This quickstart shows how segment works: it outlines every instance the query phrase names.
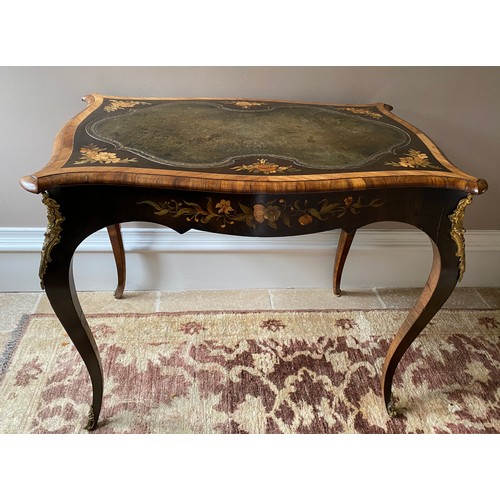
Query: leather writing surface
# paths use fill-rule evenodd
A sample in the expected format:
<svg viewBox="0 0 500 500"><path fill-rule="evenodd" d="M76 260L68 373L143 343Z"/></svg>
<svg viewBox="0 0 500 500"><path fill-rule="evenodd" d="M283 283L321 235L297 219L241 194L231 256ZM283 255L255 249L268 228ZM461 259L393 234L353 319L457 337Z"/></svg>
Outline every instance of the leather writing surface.
<svg viewBox="0 0 500 500"><path fill-rule="evenodd" d="M356 107L277 101L237 101L209 99L160 99L124 100L107 98L77 127L72 154L63 167L115 165L122 167L213 172L217 173L290 175L312 173L356 172L419 169L442 171L444 167L437 161L433 161L432 153L414 133L390 118L381 114L375 106L360 106Z"/></svg>
<svg viewBox="0 0 500 500"><path fill-rule="evenodd" d="M93 124L90 129L95 138L110 142L124 149L135 152L155 161L167 165L198 167L211 167L229 165L238 157L261 156L285 159L302 166L329 169L340 169L369 163L409 141L408 134L394 126L316 106L278 105L262 109L232 109L213 102L174 102L152 106L147 106L130 113L104 118Z"/></svg>

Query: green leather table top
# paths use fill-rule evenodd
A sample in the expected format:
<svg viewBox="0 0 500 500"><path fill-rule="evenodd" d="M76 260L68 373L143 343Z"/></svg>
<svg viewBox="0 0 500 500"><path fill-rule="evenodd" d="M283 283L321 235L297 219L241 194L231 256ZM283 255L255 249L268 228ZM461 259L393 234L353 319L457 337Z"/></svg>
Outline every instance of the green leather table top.
<svg viewBox="0 0 500 500"><path fill-rule="evenodd" d="M115 165L145 168L268 175L374 171L416 169L446 171L445 167L433 158L433 154L414 132L381 112L376 105L362 106L346 106L275 101L237 101L214 99L151 99L131 100L104 98L101 106L80 123L76 131L73 153L63 167Z"/></svg>

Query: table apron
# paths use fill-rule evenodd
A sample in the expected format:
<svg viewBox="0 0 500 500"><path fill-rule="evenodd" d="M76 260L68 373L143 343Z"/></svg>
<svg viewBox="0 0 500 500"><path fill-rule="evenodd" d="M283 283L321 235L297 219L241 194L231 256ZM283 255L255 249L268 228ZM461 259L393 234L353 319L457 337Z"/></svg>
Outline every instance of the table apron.
<svg viewBox="0 0 500 500"><path fill-rule="evenodd" d="M61 226L64 231L73 227L84 238L102 228L123 222L140 221L157 223L171 228L180 233L193 229L216 233L254 237L271 237L309 234L340 228L348 232L376 222L387 221L403 222L419 228L436 241L440 227L449 224L448 217L455 209L459 200L467 195L463 191L423 188L386 189L338 192L279 194L254 194L250 195L110 186L79 186L50 189L47 196L56 202L64 221Z"/></svg>

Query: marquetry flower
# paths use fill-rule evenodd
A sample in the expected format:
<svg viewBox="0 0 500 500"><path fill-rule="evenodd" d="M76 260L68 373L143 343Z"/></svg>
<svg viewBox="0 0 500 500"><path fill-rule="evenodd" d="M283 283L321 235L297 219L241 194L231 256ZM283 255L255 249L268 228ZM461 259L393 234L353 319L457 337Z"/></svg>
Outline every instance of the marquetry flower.
<svg viewBox="0 0 500 500"><path fill-rule="evenodd" d="M137 106L138 105L148 105L151 103L140 101L128 101L110 100L108 105L103 108L107 113L112 112L121 109L132 108Z"/></svg>
<svg viewBox="0 0 500 500"><path fill-rule="evenodd" d="M257 102L241 101L237 101L232 103L235 105L244 109L248 109L255 106L261 106L262 104L261 102Z"/></svg>
<svg viewBox="0 0 500 500"><path fill-rule="evenodd" d="M281 214L281 210L279 206L272 205L267 207L266 207L264 216L266 220L270 221L271 222L276 222L279 218Z"/></svg>
<svg viewBox="0 0 500 500"><path fill-rule="evenodd" d="M216 204L216 208L219 208L218 213L228 214L232 211L234 211L234 210L231 206L231 202L228 200L221 200L220 202Z"/></svg>
<svg viewBox="0 0 500 500"><path fill-rule="evenodd" d="M403 157L399 158L399 162L386 162L386 165L395 166L405 167L410 168L437 168L431 163L430 163L428 155L419 151L412 149L410 149L407 154Z"/></svg>
<svg viewBox="0 0 500 500"><path fill-rule="evenodd" d="M428 157L426 154L411 150L409 153L409 156L400 158L400 165L403 166L408 167L425 166L428 161Z"/></svg>
<svg viewBox="0 0 500 500"><path fill-rule="evenodd" d="M79 161L74 162L75 165L89 163L111 164L118 163L123 163L136 162L136 159L131 159L127 158L123 159L119 158L116 153L112 153L108 152L104 149L97 146L91 143L90 145L80 148L80 155Z"/></svg>
<svg viewBox="0 0 500 500"><path fill-rule="evenodd" d="M287 172L291 172L298 171L298 169L294 167L290 166L281 166L274 163L268 163L266 159L259 159L258 161L252 164L248 165L243 164L235 167L231 167L232 170L239 171L245 171L251 173L262 173L267 175L272 174Z"/></svg>
<svg viewBox="0 0 500 500"><path fill-rule="evenodd" d="M267 163L267 160L263 159L259 159L258 162L248 166L246 166L250 171L254 170L267 174L273 173L277 173L280 167L277 164L273 163Z"/></svg>
<svg viewBox="0 0 500 500"><path fill-rule="evenodd" d="M262 223L265 219L265 215L266 211L265 206L261 204L257 204L253 206L253 215L255 219L258 223Z"/></svg>
<svg viewBox="0 0 500 500"><path fill-rule="evenodd" d="M271 205L267 207L261 204L255 204L253 207L253 215L256 222L261 223L267 220L273 223L277 221L281 215L281 211L280 207L275 205Z"/></svg>
<svg viewBox="0 0 500 500"><path fill-rule="evenodd" d="M309 214L305 214L301 216L300 216L298 220L300 225L304 226L312 223L313 221L313 217Z"/></svg>
<svg viewBox="0 0 500 500"><path fill-rule="evenodd" d="M350 206L353 202L353 197L349 196L344 199L344 203L346 206Z"/></svg>
<svg viewBox="0 0 500 500"><path fill-rule="evenodd" d="M345 107L347 108L342 108L345 110L355 114L363 115L368 116L372 118L378 119L382 118L382 114L374 112L367 109L361 108L349 107Z"/></svg>

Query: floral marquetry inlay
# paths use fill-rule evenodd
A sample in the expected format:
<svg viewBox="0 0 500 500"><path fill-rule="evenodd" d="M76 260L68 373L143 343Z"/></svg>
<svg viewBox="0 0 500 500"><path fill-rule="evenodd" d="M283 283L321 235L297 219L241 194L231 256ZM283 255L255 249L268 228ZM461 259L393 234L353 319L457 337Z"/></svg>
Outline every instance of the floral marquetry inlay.
<svg viewBox="0 0 500 500"><path fill-rule="evenodd" d="M270 163L264 159L259 159L258 161L253 163L249 165L244 164L236 167L231 167L231 170L234 170L240 172L244 171L250 173L263 174L270 175L268 174L287 173L296 172L301 170L292 166L281 166L274 163Z"/></svg>
<svg viewBox="0 0 500 500"><path fill-rule="evenodd" d="M351 112L352 113L364 116L369 116L367 117L378 119L382 118L383 115L379 113L371 111L367 109L354 107L347 107L345 108L340 108L340 109Z"/></svg>
<svg viewBox="0 0 500 500"><path fill-rule="evenodd" d="M103 108L105 112L110 113L122 109L133 108L139 105L150 105L150 102L140 101L132 101L110 100L108 105Z"/></svg>
<svg viewBox="0 0 500 500"><path fill-rule="evenodd" d="M137 162L137 160L133 158L119 158L116 153L107 152L106 150L97 146L93 144L91 144L84 147L80 148L80 153L81 155L78 161L76 161L72 164L77 165L93 163L105 164L126 163Z"/></svg>
<svg viewBox="0 0 500 500"><path fill-rule="evenodd" d="M243 109L249 109L253 107L257 107L262 106L263 103L259 102L241 101L236 101L231 104L233 104Z"/></svg>
<svg viewBox="0 0 500 500"><path fill-rule="evenodd" d="M297 200L291 204L283 199L269 201L265 203L248 206L238 201L233 207L232 200L222 199L216 203L212 198L207 198L207 203L203 206L199 203L174 200L159 203L151 200L140 201L138 204L147 204L155 209L154 214L158 216L170 216L176 218L184 217L186 221L204 224L216 222L222 230L228 225L243 223L254 229L260 224L266 224L274 230L278 230L278 222L290 228L306 226L316 221L324 222L332 218L340 218L348 214L358 215L362 210L369 208L377 208L385 204L385 201L377 198L373 199L366 203L362 201L362 197L355 198L348 196L341 201L332 203L326 199L316 203L311 203L307 200Z"/></svg>
<svg viewBox="0 0 500 500"><path fill-rule="evenodd" d="M400 158L399 157L399 162L386 162L386 166L404 167L411 168L431 168L435 169L439 168L431 163L427 154L421 152L413 149L410 149L406 155Z"/></svg>

